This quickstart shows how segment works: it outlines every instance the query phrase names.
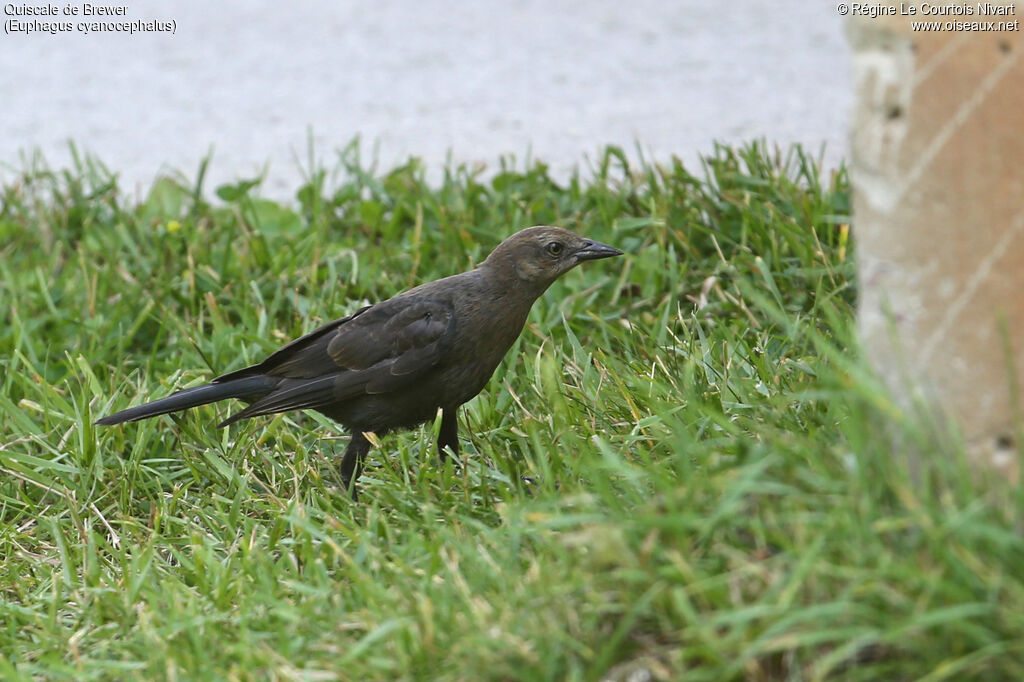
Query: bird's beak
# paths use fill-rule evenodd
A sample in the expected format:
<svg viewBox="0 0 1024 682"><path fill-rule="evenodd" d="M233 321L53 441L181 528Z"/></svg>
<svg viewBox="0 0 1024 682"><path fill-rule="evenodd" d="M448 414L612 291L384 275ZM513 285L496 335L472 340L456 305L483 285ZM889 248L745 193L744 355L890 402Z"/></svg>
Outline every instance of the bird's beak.
<svg viewBox="0 0 1024 682"><path fill-rule="evenodd" d="M575 255L578 261L599 259L621 255L624 253L620 250L608 245L590 240L585 240L582 248L576 251Z"/></svg>

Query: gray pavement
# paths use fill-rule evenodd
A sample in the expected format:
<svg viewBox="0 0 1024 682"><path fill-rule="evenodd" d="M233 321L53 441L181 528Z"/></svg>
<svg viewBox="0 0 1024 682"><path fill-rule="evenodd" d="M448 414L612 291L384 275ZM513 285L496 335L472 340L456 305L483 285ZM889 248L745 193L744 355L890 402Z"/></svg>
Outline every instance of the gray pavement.
<svg viewBox="0 0 1024 682"><path fill-rule="evenodd" d="M288 198L299 184L310 130L317 154L330 166L336 150L359 134L367 151L376 147L383 168L414 154L436 172L447 159L493 165L500 154L545 159L562 178L573 166L584 166L601 144L639 145L655 160L677 155L690 163L714 141L739 142L762 136L776 143L802 142L815 150L827 144L826 163L832 166L844 157L852 98L849 53L834 6L802 0L699 2L692 0L480 0L476 2L309 0L289 6L268 0L174 0L163 3L130 3L122 17L57 16L56 21L137 20L174 21L176 32L123 33L110 32L6 33L0 37L0 161L7 176L24 151L39 148L53 166L67 164L69 138L119 172L126 191L143 191L162 170L177 169L192 177L202 156L212 149L211 184L268 170L263 194ZM55 0L57 8L87 3ZM52 19L7 15L4 20Z"/></svg>

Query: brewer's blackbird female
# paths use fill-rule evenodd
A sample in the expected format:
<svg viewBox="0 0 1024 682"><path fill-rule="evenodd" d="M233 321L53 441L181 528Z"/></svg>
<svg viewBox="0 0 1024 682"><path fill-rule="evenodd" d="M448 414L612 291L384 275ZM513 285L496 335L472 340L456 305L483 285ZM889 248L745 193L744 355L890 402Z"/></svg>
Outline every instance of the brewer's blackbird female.
<svg viewBox="0 0 1024 682"><path fill-rule="evenodd" d="M560 276L583 261L622 255L620 250L556 227L542 226L523 229L502 242L481 265L470 271L428 283L324 325L276 351L259 364L217 377L211 383L183 390L159 400L112 414L95 422L104 426L140 420L230 398L240 398L250 405L227 419L219 427L255 416L300 409L313 409L341 423L352 435L341 464L342 481L356 497L355 482L371 443L363 433L384 434L395 429L410 428L434 419L440 407L443 413L437 445L443 461L446 447L458 455L457 408L480 392L521 331L533 302Z"/></svg>

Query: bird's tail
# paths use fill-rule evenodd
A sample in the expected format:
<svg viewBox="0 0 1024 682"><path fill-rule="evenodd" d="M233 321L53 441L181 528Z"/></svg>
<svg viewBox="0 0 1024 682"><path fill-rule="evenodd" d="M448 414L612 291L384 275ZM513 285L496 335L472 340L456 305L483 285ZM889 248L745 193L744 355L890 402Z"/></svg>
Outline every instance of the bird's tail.
<svg viewBox="0 0 1024 682"><path fill-rule="evenodd" d="M264 374L235 379L221 383L212 383L182 390L156 401L127 409L99 419L95 423L99 425L114 425L119 423L136 421L195 407L229 398L255 398L264 395L273 389L276 382Z"/></svg>

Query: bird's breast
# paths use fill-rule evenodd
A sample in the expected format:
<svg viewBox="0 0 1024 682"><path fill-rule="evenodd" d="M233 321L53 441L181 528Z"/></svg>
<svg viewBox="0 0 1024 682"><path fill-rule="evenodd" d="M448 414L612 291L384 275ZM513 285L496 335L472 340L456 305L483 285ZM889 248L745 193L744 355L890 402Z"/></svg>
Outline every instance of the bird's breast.
<svg viewBox="0 0 1024 682"><path fill-rule="evenodd" d="M457 333L457 339L450 352L449 361L443 371L442 405L459 405L474 397L483 389L506 354L522 331L528 311L523 312L506 309L498 313L488 315L475 325L460 324Z"/></svg>

